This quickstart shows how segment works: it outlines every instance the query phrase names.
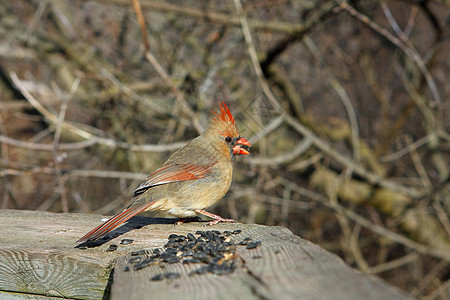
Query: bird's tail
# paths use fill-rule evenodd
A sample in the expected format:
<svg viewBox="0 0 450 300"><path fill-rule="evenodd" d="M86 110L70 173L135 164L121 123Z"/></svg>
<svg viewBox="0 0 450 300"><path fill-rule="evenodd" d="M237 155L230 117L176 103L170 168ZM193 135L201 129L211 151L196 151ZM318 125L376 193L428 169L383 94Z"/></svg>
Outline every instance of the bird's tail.
<svg viewBox="0 0 450 300"><path fill-rule="evenodd" d="M116 215L104 223L98 226L79 239L77 243L85 242L91 240L96 240L102 237L135 215L143 211L149 207L154 202L151 202L144 205L126 209L120 213Z"/></svg>

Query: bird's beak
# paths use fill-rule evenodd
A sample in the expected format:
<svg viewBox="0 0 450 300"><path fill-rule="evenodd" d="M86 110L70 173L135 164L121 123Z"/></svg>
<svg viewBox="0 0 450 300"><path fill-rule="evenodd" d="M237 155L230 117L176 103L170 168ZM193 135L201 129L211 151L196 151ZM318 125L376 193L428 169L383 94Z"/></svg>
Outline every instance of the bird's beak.
<svg viewBox="0 0 450 300"><path fill-rule="evenodd" d="M250 154L248 150L251 145L246 139L242 138L241 138L237 140L235 145L233 148L233 154L236 155L248 155Z"/></svg>

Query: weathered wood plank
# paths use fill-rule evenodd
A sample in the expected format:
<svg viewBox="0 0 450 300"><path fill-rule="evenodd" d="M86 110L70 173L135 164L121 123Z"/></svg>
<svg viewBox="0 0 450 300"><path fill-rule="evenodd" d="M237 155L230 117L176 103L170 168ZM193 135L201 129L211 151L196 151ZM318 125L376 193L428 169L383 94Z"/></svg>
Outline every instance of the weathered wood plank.
<svg viewBox="0 0 450 300"><path fill-rule="evenodd" d="M76 248L76 240L101 222L102 216L98 215L74 214L58 214L46 212L7 210L0 210L0 290L14 292L82 299L100 299L109 294L109 289L112 279L111 274L115 259L130 252L146 248L161 247L166 243L168 234L177 233L183 228L189 231L204 229L203 223L191 223L175 226L171 220L139 217L132 218L123 226L113 231L111 236L121 235L119 237L103 241L100 246L83 250ZM120 241L125 238L134 239L133 243L129 245L119 245ZM116 244L120 247L111 253L106 251L110 244ZM235 228L257 226L255 225L234 224ZM137 231L135 227L142 227Z"/></svg>
<svg viewBox="0 0 450 300"><path fill-rule="evenodd" d="M199 268L189 264L178 263L166 265L163 271L157 264L136 271L132 270L125 271L130 256L122 257L117 260L112 288L112 299L142 299L149 295L154 299L412 299L408 295L388 285L377 278L357 272L345 264L341 259L317 246L292 234L288 229L281 227L254 226L244 229L242 233L233 237L239 242L248 237L262 242L261 246L254 249L249 250L242 246L238 247L239 260L243 263L232 274L217 276L209 273L203 274L188 275L192 270ZM181 277L171 280L153 281L149 279L162 272L176 272L181 273ZM236 229L233 224L222 224L213 228L220 231ZM180 228L179 234L188 234L186 230Z"/></svg>
<svg viewBox="0 0 450 300"><path fill-rule="evenodd" d="M151 246L157 246L163 243L162 239L166 236L166 228L160 234L161 238L153 240L143 237L145 231L148 235L149 227L138 231L132 229L153 222L162 222L158 219L135 218L129 222L124 227L114 231L117 234L122 232L122 237L112 240L107 240L101 246L84 250L76 248L76 240L101 222L102 217L98 215L68 214L59 214L44 212L8 210L0 210L0 290L81 299L101 299L107 290L114 259L129 252ZM115 252L105 252L111 243L119 243L122 238L130 238L136 240L132 244L120 247ZM161 230L161 223L151 227L152 232ZM170 228L175 226L164 224Z"/></svg>
<svg viewBox="0 0 450 300"><path fill-rule="evenodd" d="M88 216L82 218L76 214L57 214L42 212L7 210L0 210L0 290L24 293L73 298L101 298L107 286L112 262L111 258L103 259L99 250L80 250L75 248L76 237L82 233L78 228L88 229L88 223L94 224L99 222L98 216L94 217Z"/></svg>
<svg viewBox="0 0 450 300"><path fill-rule="evenodd" d="M2 299L9 300L55 300L62 299L59 297L55 297L47 296L32 294L17 293L11 292L0 291L0 300L4 300Z"/></svg>
<svg viewBox="0 0 450 300"><path fill-rule="evenodd" d="M194 222L175 226L165 219L133 218L124 226L114 231L112 235L98 246L84 250L75 247L75 240L100 223L101 215L57 214L44 212L0 210L0 290L10 293L0 293L0 298L5 295L27 295L33 299L33 295L82 299L107 299L111 289L113 299L142 299L146 298L165 299L179 297L183 299L238 298L253 299L257 298L274 299L286 298L337 299L363 298L372 299L409 299L408 295L386 284L377 278L356 272L336 256L294 235L287 228L244 224L218 224L211 228L220 231L242 229L241 233L233 236L236 242L248 237L261 241L262 245L255 249L246 249L242 246L237 246L237 268L233 273L221 276L206 274L187 275L198 266L179 263L166 265L164 272L172 271L181 273L181 277L172 280L150 281L151 277L161 272L160 267L150 266L140 270L124 271L132 251L162 247L171 233L180 234L194 233L198 230L207 230L202 223ZM131 245L119 245L120 241L125 238L134 239ZM113 243L118 245L118 250L111 252L105 251ZM138 230L134 228L144 226Z"/></svg>

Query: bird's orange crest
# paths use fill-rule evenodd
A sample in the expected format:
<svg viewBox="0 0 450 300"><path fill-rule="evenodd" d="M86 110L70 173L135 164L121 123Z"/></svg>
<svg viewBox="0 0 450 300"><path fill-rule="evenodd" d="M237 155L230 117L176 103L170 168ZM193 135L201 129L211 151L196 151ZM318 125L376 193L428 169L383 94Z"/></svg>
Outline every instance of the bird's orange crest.
<svg viewBox="0 0 450 300"><path fill-rule="evenodd" d="M213 110L212 112L216 117L216 119L221 121L227 123L231 122L234 126L235 124L235 122L233 117L229 109L225 103L226 102L222 102L220 105L220 109L221 109L220 115L216 113Z"/></svg>
<svg viewBox="0 0 450 300"><path fill-rule="evenodd" d="M239 132L236 126L235 121L230 111L224 101L220 105L220 112L216 113L212 111L215 116L211 125L210 129L220 133L223 136L228 136L232 137L239 136Z"/></svg>

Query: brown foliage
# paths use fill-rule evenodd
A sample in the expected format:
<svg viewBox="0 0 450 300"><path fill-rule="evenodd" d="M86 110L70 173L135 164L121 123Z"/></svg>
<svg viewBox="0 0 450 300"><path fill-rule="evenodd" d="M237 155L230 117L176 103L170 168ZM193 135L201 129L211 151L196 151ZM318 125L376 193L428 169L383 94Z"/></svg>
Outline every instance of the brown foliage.
<svg viewBox="0 0 450 300"><path fill-rule="evenodd" d="M32 209L56 211L114 213L123 208L140 179L160 165L170 153L201 132L208 118L221 100L227 101L236 118L242 134L254 145L251 158L239 158L231 193L213 210L244 222L287 226L295 233L339 254L346 262L365 272L374 273L417 296L443 299L448 296L450 251L449 134L449 75L450 63L448 35L450 12L444 1L398 2L352 1L352 5L339 1L224 1L212 2L184 1L173 4L149 1L27 1L1 1L0 8L0 94L1 208Z"/></svg>

